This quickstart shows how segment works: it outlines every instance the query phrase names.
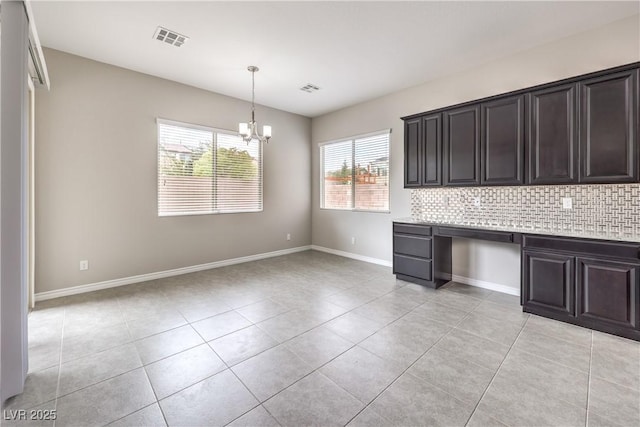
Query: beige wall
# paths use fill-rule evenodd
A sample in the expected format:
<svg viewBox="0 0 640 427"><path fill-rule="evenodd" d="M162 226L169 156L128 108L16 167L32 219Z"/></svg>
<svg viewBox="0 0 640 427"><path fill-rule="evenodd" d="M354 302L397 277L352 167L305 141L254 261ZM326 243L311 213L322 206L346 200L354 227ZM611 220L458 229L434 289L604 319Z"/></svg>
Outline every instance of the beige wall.
<svg viewBox="0 0 640 427"><path fill-rule="evenodd" d="M273 125L274 136L264 151L264 211L260 213L167 217L157 217L156 175L157 147L155 118L159 117L227 129L236 129L237 122L248 117L251 105L243 101L56 51L47 49L45 55L51 80L51 92L38 92L36 106L36 207L36 293L41 292L296 247L310 244L310 119L274 109L257 106L258 123ZM82 272L78 270L81 259L89 260L90 270ZM286 233L291 233L292 241L286 241Z"/></svg>
<svg viewBox="0 0 640 427"><path fill-rule="evenodd" d="M393 218L410 216L410 190L403 189L403 123L399 117L574 76L640 60L640 17L637 15L594 30L570 37L465 71L438 79L425 84L316 118L312 122L312 244L389 261L391 260L391 222ZM319 209L319 156L318 143L343 137L360 134L384 128L392 128L391 151L391 214L329 211ZM507 246L461 240L455 242L453 273L457 275L518 288L520 267L517 246ZM350 236L356 236L356 245L351 245ZM512 262L504 262L505 256Z"/></svg>

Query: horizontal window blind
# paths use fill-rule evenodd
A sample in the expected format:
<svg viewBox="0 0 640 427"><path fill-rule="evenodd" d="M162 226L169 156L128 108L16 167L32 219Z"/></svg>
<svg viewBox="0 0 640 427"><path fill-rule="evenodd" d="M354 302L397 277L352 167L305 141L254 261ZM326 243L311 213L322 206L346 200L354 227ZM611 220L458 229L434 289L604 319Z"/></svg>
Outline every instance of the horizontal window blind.
<svg viewBox="0 0 640 427"><path fill-rule="evenodd" d="M328 143L321 145L321 167L323 179L321 187L321 207L327 209L336 209L380 211L389 211L389 152L390 136L389 131L385 131L360 137Z"/></svg>
<svg viewBox="0 0 640 427"><path fill-rule="evenodd" d="M254 141L248 145L237 135L204 127L158 120L158 215L163 216L243 212L254 212L262 210L262 145Z"/></svg>

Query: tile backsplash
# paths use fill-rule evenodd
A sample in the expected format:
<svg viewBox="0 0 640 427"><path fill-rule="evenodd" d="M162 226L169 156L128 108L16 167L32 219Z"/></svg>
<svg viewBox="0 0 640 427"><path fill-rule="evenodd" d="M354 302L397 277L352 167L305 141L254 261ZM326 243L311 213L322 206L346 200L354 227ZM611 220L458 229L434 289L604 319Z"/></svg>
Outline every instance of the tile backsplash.
<svg viewBox="0 0 640 427"><path fill-rule="evenodd" d="M565 185L450 188L446 187L415 189L411 190L411 208L412 218L419 221L538 233L605 238L603 239L640 241L640 184L599 184L595 185ZM572 209L563 209L562 198L572 198Z"/></svg>

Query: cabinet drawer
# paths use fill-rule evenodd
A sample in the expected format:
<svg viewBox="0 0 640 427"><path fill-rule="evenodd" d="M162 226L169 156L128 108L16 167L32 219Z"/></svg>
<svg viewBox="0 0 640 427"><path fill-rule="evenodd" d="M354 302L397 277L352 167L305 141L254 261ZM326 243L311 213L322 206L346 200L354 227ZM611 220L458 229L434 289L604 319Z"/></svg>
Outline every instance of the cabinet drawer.
<svg viewBox="0 0 640 427"><path fill-rule="evenodd" d="M432 261L430 260L395 254L394 257L394 273L410 276L430 281L432 280Z"/></svg>
<svg viewBox="0 0 640 427"><path fill-rule="evenodd" d="M430 237L426 237L398 234L394 234L394 253L408 255L430 259L432 256L432 240Z"/></svg>
<svg viewBox="0 0 640 427"><path fill-rule="evenodd" d="M426 236L432 236L432 231L431 226L422 225L416 224L415 225L409 224L394 223L393 228L394 234L397 233L412 234Z"/></svg>

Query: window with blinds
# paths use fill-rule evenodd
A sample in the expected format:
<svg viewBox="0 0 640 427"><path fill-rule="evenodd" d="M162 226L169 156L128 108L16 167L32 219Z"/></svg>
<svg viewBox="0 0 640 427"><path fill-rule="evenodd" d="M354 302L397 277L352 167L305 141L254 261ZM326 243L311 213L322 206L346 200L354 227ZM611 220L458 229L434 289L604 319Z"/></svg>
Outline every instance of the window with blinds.
<svg viewBox="0 0 640 427"><path fill-rule="evenodd" d="M194 125L158 119L158 216L228 213L262 211L263 202L262 193L262 148L260 143L252 142L248 145L235 133Z"/></svg>
<svg viewBox="0 0 640 427"><path fill-rule="evenodd" d="M374 211L389 211L389 160L390 130L374 133L320 145L321 155L321 167L323 179L321 185L321 208L328 209L359 210Z"/></svg>

